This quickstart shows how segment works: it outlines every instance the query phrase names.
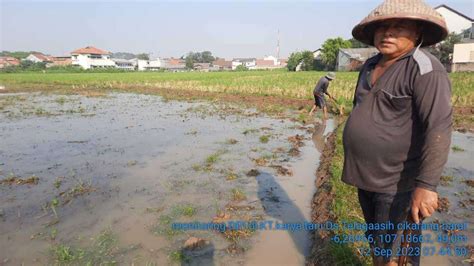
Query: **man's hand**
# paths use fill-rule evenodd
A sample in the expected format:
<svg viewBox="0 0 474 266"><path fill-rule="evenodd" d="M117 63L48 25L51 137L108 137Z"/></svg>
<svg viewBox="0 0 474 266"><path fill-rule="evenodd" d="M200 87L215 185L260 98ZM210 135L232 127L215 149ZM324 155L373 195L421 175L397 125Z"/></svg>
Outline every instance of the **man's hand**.
<svg viewBox="0 0 474 266"><path fill-rule="evenodd" d="M411 214L414 222L418 224L420 221L420 217L426 218L431 216L435 212L438 207L438 193L426 189L420 188L416 188L412 196Z"/></svg>

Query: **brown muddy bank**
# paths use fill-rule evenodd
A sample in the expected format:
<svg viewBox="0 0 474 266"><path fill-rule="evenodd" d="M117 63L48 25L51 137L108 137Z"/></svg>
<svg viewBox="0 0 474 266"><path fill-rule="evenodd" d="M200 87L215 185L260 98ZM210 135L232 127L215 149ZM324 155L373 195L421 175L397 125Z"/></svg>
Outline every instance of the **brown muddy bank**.
<svg viewBox="0 0 474 266"><path fill-rule="evenodd" d="M313 101L310 99L298 99L286 97L282 97L262 95L252 95L212 92L184 89L175 89L162 87L138 85L116 85L109 87L100 88L96 86L92 87L78 86L52 85L29 85L25 87L21 85L9 85L6 89L1 91L0 93L37 92L68 94L75 94L92 97L105 95L111 92L121 92L145 94L155 95L159 95L168 100L182 100L186 101L199 100L207 100L213 102L221 102L234 103L251 108L256 108L260 111L267 113L282 113L287 109L302 110L300 109L311 107Z"/></svg>
<svg viewBox="0 0 474 266"><path fill-rule="evenodd" d="M316 190L312 202L312 208L311 217L313 223L323 224L328 221L335 221L336 217L331 211L334 197L334 192L330 181L331 177L330 168L331 166L335 148L336 133L333 132L328 138L321 157L319 166L316 173L316 183L315 181ZM312 236L312 244L311 253L307 261L307 265L334 265L335 261L329 251L330 239L332 235L330 231L322 230L316 230Z"/></svg>

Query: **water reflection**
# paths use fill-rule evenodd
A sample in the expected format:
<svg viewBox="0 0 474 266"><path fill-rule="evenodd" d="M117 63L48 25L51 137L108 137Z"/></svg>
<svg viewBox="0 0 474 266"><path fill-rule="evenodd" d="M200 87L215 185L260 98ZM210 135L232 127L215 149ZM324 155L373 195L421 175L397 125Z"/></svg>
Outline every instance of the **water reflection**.
<svg viewBox="0 0 474 266"><path fill-rule="evenodd" d="M322 123L315 122L314 125L314 130L312 135L312 139L315 146L317 150L321 153L323 152L325 144L325 135L324 135L326 128L326 120L323 120Z"/></svg>

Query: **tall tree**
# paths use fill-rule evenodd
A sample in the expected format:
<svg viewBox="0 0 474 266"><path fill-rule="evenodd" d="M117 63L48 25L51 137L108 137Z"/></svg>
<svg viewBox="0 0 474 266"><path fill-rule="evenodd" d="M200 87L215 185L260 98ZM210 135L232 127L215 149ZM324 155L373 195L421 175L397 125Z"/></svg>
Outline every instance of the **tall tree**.
<svg viewBox="0 0 474 266"><path fill-rule="evenodd" d="M195 68L194 67L195 60L196 56L196 54L192 52L190 52L186 55L185 60L185 62L186 68L191 69Z"/></svg>
<svg viewBox="0 0 474 266"><path fill-rule="evenodd" d="M235 70L238 71L246 71L249 69L244 65L238 65Z"/></svg>
<svg viewBox="0 0 474 266"><path fill-rule="evenodd" d="M44 62L38 62L36 63L32 61L28 60L22 60L20 63L20 67L22 70L35 71L42 70L46 68L46 63Z"/></svg>
<svg viewBox="0 0 474 266"><path fill-rule="evenodd" d="M302 52L294 52L289 56L287 64L287 69L290 71L295 71L297 66L301 61L303 57L302 56Z"/></svg>
<svg viewBox="0 0 474 266"><path fill-rule="evenodd" d="M150 60L149 55L145 53L141 53L137 55L137 59L142 60Z"/></svg>
<svg viewBox="0 0 474 266"><path fill-rule="evenodd" d="M454 33L450 33L444 41L432 46L430 46L428 50L434 55L438 58L445 67L445 68L449 69L452 62L452 56L454 48L454 44L461 42L462 38L462 32L461 34L457 34L453 32Z"/></svg>
<svg viewBox="0 0 474 266"><path fill-rule="evenodd" d="M329 70L335 70L337 58L338 53L340 48L351 48L352 43L348 40L345 40L340 37L336 37L338 38L331 39L327 39L322 46L322 50L321 55L323 63L326 65Z"/></svg>
<svg viewBox="0 0 474 266"><path fill-rule="evenodd" d="M307 50L302 52L302 56L301 63L302 63L301 70L306 71L308 71L313 70L314 56L313 52Z"/></svg>
<svg viewBox="0 0 474 266"><path fill-rule="evenodd" d="M32 53L36 53L33 51L28 52L26 51L15 51L17 52L2 51L1 53L0 51L0 56L10 56L19 59L24 59L30 55Z"/></svg>
<svg viewBox="0 0 474 266"><path fill-rule="evenodd" d="M209 51L205 51L201 53L201 58L202 62L200 63L212 63L215 59L213 55L212 57L212 53Z"/></svg>
<svg viewBox="0 0 474 266"><path fill-rule="evenodd" d="M193 65L195 63L211 63L216 60L217 57L214 57L210 51L204 51L202 52L190 52L187 54L181 57L181 59L186 59L190 62L192 61ZM191 62L190 64L189 62L189 66L191 66ZM191 58L191 59L187 59L189 58Z"/></svg>
<svg viewBox="0 0 474 266"><path fill-rule="evenodd" d="M351 43L351 48L368 48L369 46L353 38L349 39L349 40Z"/></svg>

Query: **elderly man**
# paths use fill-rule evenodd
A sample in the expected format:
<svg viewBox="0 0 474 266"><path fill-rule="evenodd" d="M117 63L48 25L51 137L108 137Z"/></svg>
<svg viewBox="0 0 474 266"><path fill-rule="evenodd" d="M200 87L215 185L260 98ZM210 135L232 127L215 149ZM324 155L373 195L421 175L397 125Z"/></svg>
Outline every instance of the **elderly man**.
<svg viewBox="0 0 474 266"><path fill-rule="evenodd" d="M448 35L444 18L421 0L385 0L352 30L353 37L362 42L376 47L380 53L367 60L360 72L354 98L354 108L348 119L344 130L343 139L345 155L343 174L343 181L358 188L359 201L367 223L394 223L394 230L367 231L367 235L371 234L374 240L371 246L372 250L392 249L394 254L399 243L400 237L382 238L388 234L401 234L396 225L412 218L417 225L424 218L431 216L437 208L438 197L436 189L449 152L452 125L451 86L446 72L440 61L420 47L431 45L441 41ZM382 255L376 256L373 252L374 265L394 265L398 259L395 255ZM414 252L410 258L412 265L419 265L419 253Z"/></svg>

